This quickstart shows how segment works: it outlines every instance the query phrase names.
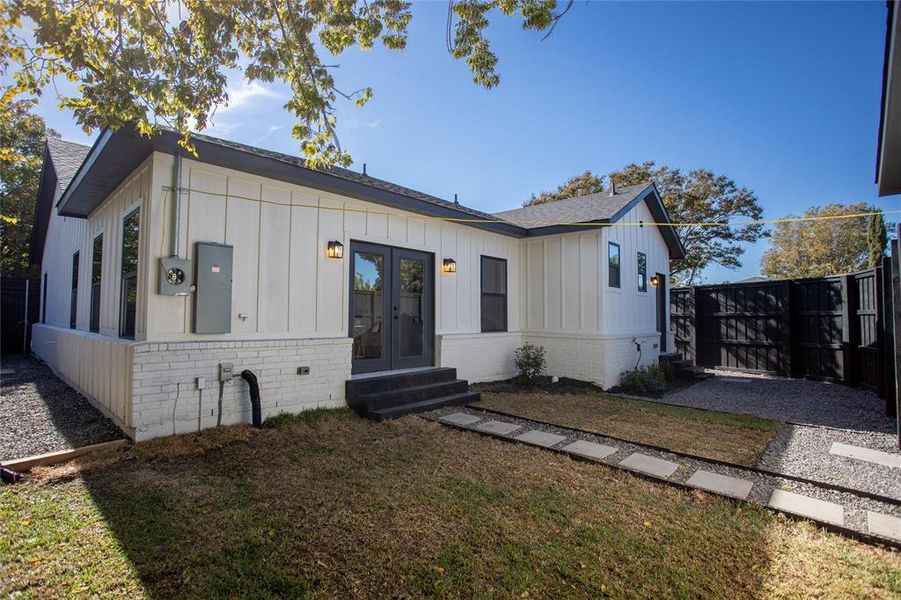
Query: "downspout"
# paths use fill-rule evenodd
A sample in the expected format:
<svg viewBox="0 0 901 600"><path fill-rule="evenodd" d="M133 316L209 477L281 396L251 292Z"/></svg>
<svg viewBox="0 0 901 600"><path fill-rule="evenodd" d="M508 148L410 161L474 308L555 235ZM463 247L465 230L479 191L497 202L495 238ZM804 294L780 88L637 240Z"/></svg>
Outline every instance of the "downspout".
<svg viewBox="0 0 901 600"><path fill-rule="evenodd" d="M241 372L241 377L248 383L252 410L252 423L255 428L260 428L262 425L261 411L260 392L258 381L256 376L251 370L245 370Z"/></svg>
<svg viewBox="0 0 901 600"><path fill-rule="evenodd" d="M181 251L180 239L181 227L181 196L182 188L181 184L182 170L182 158L180 154L176 152L175 157L173 180L174 210L171 251L171 256L176 257L180 257Z"/></svg>

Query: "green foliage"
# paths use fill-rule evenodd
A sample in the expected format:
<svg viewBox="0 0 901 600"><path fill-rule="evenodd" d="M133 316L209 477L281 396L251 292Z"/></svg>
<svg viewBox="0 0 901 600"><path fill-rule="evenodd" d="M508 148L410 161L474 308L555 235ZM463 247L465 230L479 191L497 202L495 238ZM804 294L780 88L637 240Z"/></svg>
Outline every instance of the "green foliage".
<svg viewBox="0 0 901 600"><path fill-rule="evenodd" d="M527 382L532 383L536 382L544 373L546 366L546 350L541 346L537 346L527 343L514 351L514 365L520 371L521 375Z"/></svg>
<svg viewBox="0 0 901 600"><path fill-rule="evenodd" d="M659 167L652 161L641 164L631 164L609 175L609 179L620 187L651 182L655 184L672 221L689 224L676 228L686 252L686 257L671 263L671 276L677 285L691 285L699 282L704 268L716 264L734 270L741 266L740 258L744 252L743 243L753 243L769 235L760 224L738 227L721 224L737 217L742 217L748 220L759 220L762 216L763 210L753 192L737 185L732 179L705 169L695 169L684 173L679 169L666 166ZM702 222L720 224L700 227L692 224Z"/></svg>
<svg viewBox="0 0 901 600"><path fill-rule="evenodd" d="M624 374L620 382L619 386L623 391L633 393L647 393L657 391L675 378L671 363L663 361L655 364L637 368Z"/></svg>
<svg viewBox="0 0 901 600"><path fill-rule="evenodd" d="M884 215L880 214L873 214L868 217L867 224L867 239L868 255L867 266L870 268L880 266L885 255L888 240Z"/></svg>
<svg viewBox="0 0 901 600"><path fill-rule="evenodd" d="M524 202L524 206L530 206L542 204L550 202L583 196L603 191L605 187L604 182L604 177L594 175L590 170L586 170L584 173L571 177L563 184L557 187L556 191L550 192L542 192L537 196L533 194L528 201Z"/></svg>
<svg viewBox="0 0 901 600"><path fill-rule="evenodd" d="M338 65L322 61L322 53L336 56L353 47L369 51L379 42L387 49L401 51L407 46L407 29L412 17L411 3L401 0L336 1L268 0L98 0L74 3L68 0L17 0L0 4L0 72L11 75L12 84L4 89L1 104L7 104L19 93L39 95L56 75L80 83L76 95L60 98L60 105L73 111L77 122L87 130L97 127L118 128L133 122L141 133L151 134L162 122L180 132L182 146L194 153L189 131L204 129L217 106L227 102L227 70L240 69L248 82L285 82L293 93L284 106L296 119L292 130L310 167L324 167L352 162L338 139L336 109L341 98L363 107L374 95L368 86L348 93L337 88L333 74ZM489 88L498 85L497 59L485 35L493 9L510 18L519 13L524 30L550 31L565 11L556 12L556 0L457 0L450 3L447 32L448 50L454 58L466 61L477 84ZM23 18L34 22L33 32L22 27Z"/></svg>
<svg viewBox="0 0 901 600"><path fill-rule="evenodd" d="M868 268L883 254L886 243L884 222L879 214L877 223L869 216L853 218L829 218L849 214L871 213L878 209L863 203L848 204L832 204L820 207L811 207L805 211L804 216L808 220L777 223L773 231L771 245L761 258L761 273L772 278L792 278L828 276L849 273Z"/></svg>
<svg viewBox="0 0 901 600"><path fill-rule="evenodd" d="M57 137L56 131L47 128L43 119L30 113L35 101L20 100L0 107L0 182L0 271L5 276L24 276L32 274L29 264L29 251L37 193L40 181L45 140L47 136Z"/></svg>

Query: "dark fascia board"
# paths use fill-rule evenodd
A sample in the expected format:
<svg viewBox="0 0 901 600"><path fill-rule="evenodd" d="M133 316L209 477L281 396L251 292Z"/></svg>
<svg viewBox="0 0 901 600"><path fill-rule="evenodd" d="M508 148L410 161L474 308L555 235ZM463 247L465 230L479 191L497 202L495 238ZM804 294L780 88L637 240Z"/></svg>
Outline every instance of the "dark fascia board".
<svg viewBox="0 0 901 600"><path fill-rule="evenodd" d="M901 88L901 42L898 33L900 15L894 2L888 1L887 6L887 18L879 128L877 140L876 171L876 180L879 196L885 196L901 193Z"/></svg>
<svg viewBox="0 0 901 600"><path fill-rule="evenodd" d="M43 155L42 166L35 208L29 253L29 265L38 265L42 263L43 252L58 181L57 175L51 159L48 146L45 141Z"/></svg>
<svg viewBox="0 0 901 600"><path fill-rule="evenodd" d="M526 236L524 228L503 221L480 223L465 222L477 218L470 214L325 173L309 169L268 156L246 151L203 138L195 138L192 142L197 149L198 160L221 167L234 169L285 182L313 188L419 214L448 219L460 219L461 224L516 237ZM65 216L86 217L110 193L154 150L170 154L180 154L192 159L178 145L178 136L174 132L163 130L149 139L129 130L112 131L106 130L94 145L68 188L59 201L60 214Z"/></svg>

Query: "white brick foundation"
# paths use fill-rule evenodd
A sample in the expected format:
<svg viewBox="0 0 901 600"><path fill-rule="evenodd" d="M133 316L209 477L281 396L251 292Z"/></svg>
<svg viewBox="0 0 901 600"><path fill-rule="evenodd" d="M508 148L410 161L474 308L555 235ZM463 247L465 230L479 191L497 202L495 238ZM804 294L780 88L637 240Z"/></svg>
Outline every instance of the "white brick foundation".
<svg viewBox="0 0 901 600"><path fill-rule="evenodd" d="M251 422L251 408L247 383L237 377L245 368L253 371L259 380L263 419L284 412L294 413L318 407L339 407L345 404L344 386L351 373L351 338L328 338L324 339L273 340L234 342L194 342L137 344L134 348L133 415L134 439L138 441L215 426L217 422L219 386L218 378L220 362L233 362L236 378L224 386L222 406L222 425ZM198 377L206 378L207 388L199 391L195 382ZM310 366L310 375L297 375L299 366Z"/></svg>
<svg viewBox="0 0 901 600"><path fill-rule="evenodd" d="M441 335L436 338L436 365L443 367L453 367L457 369L458 378L465 379L471 382L494 381L509 379L519 374L513 364L513 351L522 344L522 336L518 333L488 333Z"/></svg>

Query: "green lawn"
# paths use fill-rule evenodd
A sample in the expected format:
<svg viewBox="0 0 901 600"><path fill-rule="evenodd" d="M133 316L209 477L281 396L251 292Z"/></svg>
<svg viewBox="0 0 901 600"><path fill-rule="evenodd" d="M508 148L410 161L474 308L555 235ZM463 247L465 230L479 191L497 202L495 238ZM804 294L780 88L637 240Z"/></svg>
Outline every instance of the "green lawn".
<svg viewBox="0 0 901 600"><path fill-rule="evenodd" d="M746 466L756 466L766 447L782 426L781 422L752 416L680 407L645 401L627 399L596 393L572 394L523 393L483 393L479 406L561 426L576 428L641 443L654 445L707 458L712 458Z"/></svg>
<svg viewBox="0 0 901 600"><path fill-rule="evenodd" d="M901 593L901 558L895 553L860 544L775 515L762 508L657 484L615 469L448 428L413 417L381 424L358 420L346 411L281 420L270 429L226 428L159 441L36 472L28 483L0 488L0 511L5 533L0 538L0 593L39 597L58 596L247 597L583 597L749 597L772 596L894 597Z"/></svg>

